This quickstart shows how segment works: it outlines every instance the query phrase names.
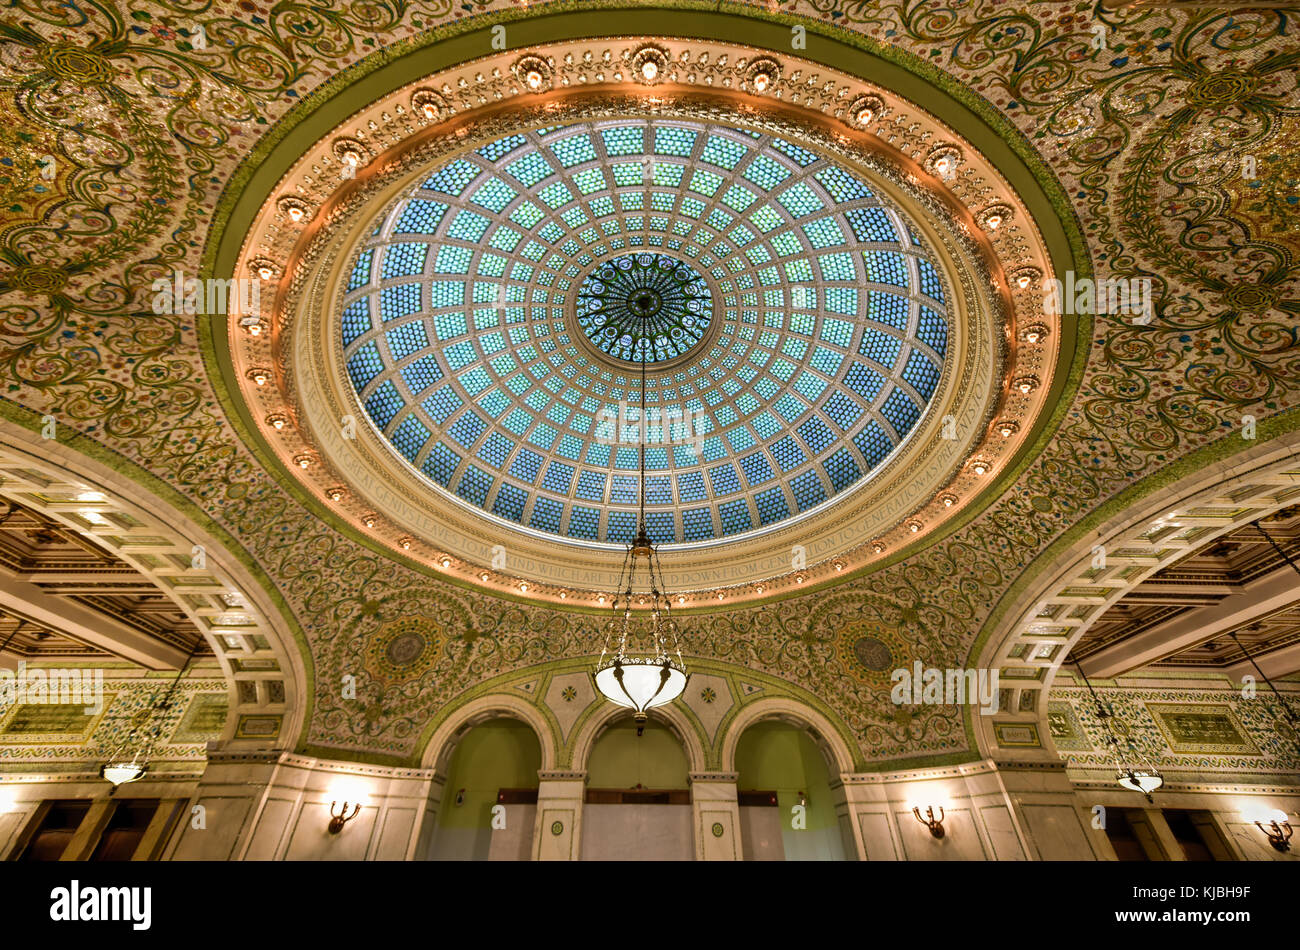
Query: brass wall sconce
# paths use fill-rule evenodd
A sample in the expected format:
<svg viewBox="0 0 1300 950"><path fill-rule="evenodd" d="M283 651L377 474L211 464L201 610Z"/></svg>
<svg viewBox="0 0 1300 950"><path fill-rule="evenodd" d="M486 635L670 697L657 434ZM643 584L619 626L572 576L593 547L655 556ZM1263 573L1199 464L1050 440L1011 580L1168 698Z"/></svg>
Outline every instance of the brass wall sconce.
<svg viewBox="0 0 1300 950"><path fill-rule="evenodd" d="M331 802L330 811L331 818L327 828L329 834L337 834L342 830L346 823L356 817L361 807L360 803L338 802Z"/></svg>
<svg viewBox="0 0 1300 950"><path fill-rule="evenodd" d="M938 806L939 817L935 817L935 806L927 806L924 818L918 805L914 806L912 810L917 820L927 827L934 838L939 839L945 837L945 829L943 828L944 810L942 806Z"/></svg>
<svg viewBox="0 0 1300 950"><path fill-rule="evenodd" d="M1253 823L1264 833L1270 845L1276 850L1281 853L1289 852L1293 830L1286 818L1285 813L1276 812L1271 816L1271 820L1266 826L1261 820L1257 820Z"/></svg>

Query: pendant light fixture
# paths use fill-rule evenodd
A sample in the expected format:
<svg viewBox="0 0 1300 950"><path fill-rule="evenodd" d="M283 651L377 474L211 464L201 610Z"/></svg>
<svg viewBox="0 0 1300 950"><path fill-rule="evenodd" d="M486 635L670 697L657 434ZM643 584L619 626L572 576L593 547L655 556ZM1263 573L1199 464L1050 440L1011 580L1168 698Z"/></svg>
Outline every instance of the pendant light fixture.
<svg viewBox="0 0 1300 950"><path fill-rule="evenodd" d="M1155 803L1151 794L1163 785L1163 776L1152 766L1140 765L1132 759L1131 750L1122 752L1119 738L1111 727L1110 721L1114 716L1113 712L1099 699L1076 657L1074 662L1079 674L1090 692L1096 708L1096 714L1107 734L1107 741L1115 760L1116 780L1121 787L1141 793L1149 803Z"/></svg>
<svg viewBox="0 0 1300 950"><path fill-rule="evenodd" d="M653 293L629 294L628 307L640 317L642 330L639 342L641 370L640 414L638 424L640 451L640 511L637 532L624 558L617 589L612 596L612 616L606 626L605 644L594 675L597 688L611 702L633 710L638 736L642 733L649 709L667 704L682 694L689 678L681 657L676 621L672 618L670 601L665 591L656 549L648 537L646 517L646 362L650 344L649 320L661 302ZM648 648L639 651L632 646L641 618L634 619L633 600L647 608L644 618L648 623Z"/></svg>
<svg viewBox="0 0 1300 950"><path fill-rule="evenodd" d="M100 770L101 777L110 782L114 792L121 785L140 780L147 773L149 760L162 728L161 717L155 715L168 709L177 686L187 670L199 646L197 641L160 703L151 703L142 720L134 725L123 739L113 750ZM142 736L142 727L148 727Z"/></svg>

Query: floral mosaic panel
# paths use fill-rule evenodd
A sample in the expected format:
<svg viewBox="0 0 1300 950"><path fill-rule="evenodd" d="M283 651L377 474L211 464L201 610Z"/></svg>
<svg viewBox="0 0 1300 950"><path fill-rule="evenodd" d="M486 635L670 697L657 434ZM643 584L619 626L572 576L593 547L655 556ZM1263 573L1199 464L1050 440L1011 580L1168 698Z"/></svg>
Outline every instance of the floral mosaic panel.
<svg viewBox="0 0 1300 950"><path fill-rule="evenodd" d="M1283 716L1276 697L1260 692L1250 700L1234 689L1142 688L1109 688L1094 685L1103 703L1111 704L1121 742L1129 743L1161 771L1200 772L1294 773L1300 769L1300 741ZM1105 733L1086 687L1059 687L1053 690L1049 711L1054 741L1071 767L1102 768L1111 765ZM1064 735L1066 722L1075 727L1074 735ZM1063 735L1057 739L1058 721Z"/></svg>

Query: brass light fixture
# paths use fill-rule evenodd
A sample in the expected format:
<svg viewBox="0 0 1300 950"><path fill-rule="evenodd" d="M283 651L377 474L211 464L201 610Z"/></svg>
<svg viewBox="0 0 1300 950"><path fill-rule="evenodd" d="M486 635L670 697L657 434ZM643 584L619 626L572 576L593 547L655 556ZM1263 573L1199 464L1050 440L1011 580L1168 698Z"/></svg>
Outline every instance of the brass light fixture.
<svg viewBox="0 0 1300 950"><path fill-rule="evenodd" d="M330 808L331 819L327 827L328 834L339 834L348 821L356 817L361 807L360 803L343 801L345 802L332 801Z"/></svg>
<svg viewBox="0 0 1300 950"><path fill-rule="evenodd" d="M943 806L927 805L924 817L919 806L913 806L913 814L918 821L927 827L933 837L940 839L946 835L943 823L945 815ZM939 812L937 819L935 815L936 806Z"/></svg>
<svg viewBox="0 0 1300 950"><path fill-rule="evenodd" d="M118 745L113 749L100 769L100 775L112 785L110 794L122 785L139 780L145 776L153 749L162 731L162 717L154 715L170 708L172 697L200 645L200 641L194 645L161 702L152 703Z"/></svg>
<svg viewBox="0 0 1300 950"><path fill-rule="evenodd" d="M1290 842L1293 832L1285 813L1279 810L1273 810L1266 818L1270 822L1266 826L1261 819L1257 818L1254 823L1265 835L1270 845L1280 853L1290 852Z"/></svg>

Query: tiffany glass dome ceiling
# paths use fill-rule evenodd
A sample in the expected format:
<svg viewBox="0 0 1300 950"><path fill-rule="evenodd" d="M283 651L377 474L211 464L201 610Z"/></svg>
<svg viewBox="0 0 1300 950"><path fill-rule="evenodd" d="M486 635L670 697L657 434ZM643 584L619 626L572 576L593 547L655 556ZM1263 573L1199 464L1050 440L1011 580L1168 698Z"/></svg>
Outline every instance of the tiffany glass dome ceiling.
<svg viewBox="0 0 1300 950"><path fill-rule="evenodd" d="M761 531L800 517L861 484L906 439L925 411L944 370L949 328L944 283L914 226L856 175L822 156L772 135L677 119L579 122L511 134L441 163L385 210L351 259L336 322L346 373L370 423L432 491L528 530L587 543L629 541L635 529L641 363L646 366L648 531L660 543L699 543Z"/></svg>

